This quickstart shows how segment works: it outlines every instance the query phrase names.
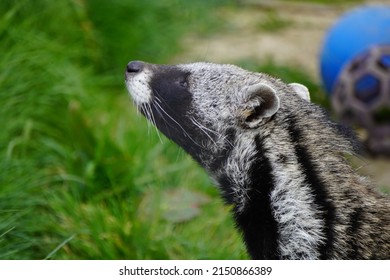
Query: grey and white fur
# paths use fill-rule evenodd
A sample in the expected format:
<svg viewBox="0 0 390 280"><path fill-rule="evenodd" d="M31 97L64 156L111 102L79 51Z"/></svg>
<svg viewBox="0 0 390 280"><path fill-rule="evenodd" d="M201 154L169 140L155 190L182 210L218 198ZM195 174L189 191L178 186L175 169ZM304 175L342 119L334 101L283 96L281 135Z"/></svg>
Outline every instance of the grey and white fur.
<svg viewBox="0 0 390 280"><path fill-rule="evenodd" d="M216 182L225 201L233 206L233 213L238 228L242 233L249 255L254 259L390 259L390 200L376 192L365 178L360 177L343 156L356 153L357 146L350 134L329 119L323 110L310 102L307 88L299 84L287 84L278 79L262 73L253 73L232 65L223 65L208 63L196 63L170 66L150 64L138 61L128 63L125 75L126 85L138 109L164 134L179 145L197 161Z"/></svg>

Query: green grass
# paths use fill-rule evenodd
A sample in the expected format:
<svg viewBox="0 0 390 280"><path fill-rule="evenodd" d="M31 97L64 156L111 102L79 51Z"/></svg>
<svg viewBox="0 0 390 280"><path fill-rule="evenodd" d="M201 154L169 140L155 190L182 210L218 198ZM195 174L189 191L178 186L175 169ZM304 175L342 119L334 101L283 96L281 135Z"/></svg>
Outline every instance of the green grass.
<svg viewBox="0 0 390 280"><path fill-rule="evenodd" d="M265 17L265 19L258 23L257 27L259 30L259 32L271 32L269 33L281 31L293 25L293 21L287 20L281 16L275 11L273 10L269 10L271 11L268 11Z"/></svg>
<svg viewBox="0 0 390 280"><path fill-rule="evenodd" d="M164 138L160 139L143 118L137 115L124 87L123 72L128 60L139 59L162 63L179 50L179 40L184 33L202 31L215 22L213 10L227 1L141 1L27 1L9 1L0 2L0 117L2 125L0 135L0 259L225 259L246 257L241 241L236 233L227 207L223 205L205 173L177 147ZM172 189L196 190L213 199L201 207L202 215L195 216L185 222L167 221L160 214L160 202L156 202L147 218L142 218L142 202L149 193L163 194Z"/></svg>
<svg viewBox="0 0 390 280"><path fill-rule="evenodd" d="M340 5L348 3L360 3L364 1L360 0L335 0L331 1L327 0L283 0L281 1L291 2L295 2L299 3L300 2L302 3L307 2L311 3L326 4L336 5Z"/></svg>

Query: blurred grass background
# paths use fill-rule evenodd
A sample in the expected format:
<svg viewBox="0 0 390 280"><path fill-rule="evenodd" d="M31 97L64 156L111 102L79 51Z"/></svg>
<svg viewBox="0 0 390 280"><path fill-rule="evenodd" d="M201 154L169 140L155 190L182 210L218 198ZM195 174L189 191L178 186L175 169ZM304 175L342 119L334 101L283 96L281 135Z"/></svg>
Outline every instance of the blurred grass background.
<svg viewBox="0 0 390 280"><path fill-rule="evenodd" d="M188 156L162 136L162 141L143 118L137 115L124 87L123 72L128 61L136 59L166 64L180 50L180 39L187 33L214 33L224 26L216 11L222 7L234 7L236 1L220 0L187 1L183 0L138 1L128 0L60 0L56 1L2 0L0 4L0 206L0 259L242 259L247 257L239 236L235 231L228 207L223 204L207 176ZM169 191L179 190L205 197L198 210L203 214L190 214L190 218L167 219L162 198ZM301 82L309 86L315 101L326 105L326 100L319 86L302 72L268 62L261 65L247 61L237 62L248 69L267 72L281 77L287 81Z"/></svg>
<svg viewBox="0 0 390 280"><path fill-rule="evenodd" d="M168 222L159 215L160 209L143 204L154 212L142 218L140 204L147 193L159 194L170 188L192 188L214 197L218 196L204 173L176 147L166 140L160 142L154 130L149 128L145 120L136 114L124 88L123 74L127 62L133 58L162 63L179 50L179 40L185 32L212 32L215 20L212 14L213 10L229 2L221 0L193 1L178 0L172 1L66 0L52 1L6 0L0 2L0 117L2 125L0 135L0 259L148 259L237 258L245 257L238 236L232 236L233 226L226 207L217 199L203 208L209 213L184 223ZM207 236L212 242L203 237L207 229ZM226 238L223 246L218 242Z"/></svg>

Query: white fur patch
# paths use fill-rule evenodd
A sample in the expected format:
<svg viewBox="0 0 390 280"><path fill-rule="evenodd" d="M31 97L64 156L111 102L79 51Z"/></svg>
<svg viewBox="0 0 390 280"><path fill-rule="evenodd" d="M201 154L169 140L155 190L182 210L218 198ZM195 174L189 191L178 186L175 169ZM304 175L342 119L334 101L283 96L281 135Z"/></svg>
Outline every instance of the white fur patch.
<svg viewBox="0 0 390 280"><path fill-rule="evenodd" d="M152 90L149 85L151 77L152 74L146 68L145 70L139 73L127 75L126 78L125 82L127 89L131 95L135 103L139 106L146 103L147 104L151 102L152 98Z"/></svg>
<svg viewBox="0 0 390 280"><path fill-rule="evenodd" d="M277 221L280 237L278 242L279 246L278 250L280 253L281 258L296 259L317 259L320 257L318 247L323 243L325 239L323 230L325 222L318 217L319 212L314 201L314 196L310 187L304 181L305 175L294 154L293 149L287 141L288 137L281 130L277 129L276 135L270 135L276 138L272 142L279 141L284 143L283 147L276 147L270 142L265 141L265 145L267 150L276 152L267 154L271 164L275 181L275 187L270 195L272 208ZM289 164L281 164L276 156L278 148L282 148L283 154L289 158Z"/></svg>
<svg viewBox="0 0 390 280"><path fill-rule="evenodd" d="M252 137L241 136L236 143L236 147L233 151L231 155L227 160L225 168L225 171L234 184L233 188L235 200L237 207L237 211L240 212L244 209L248 201L248 185L250 185L250 179L248 176L248 170L250 170L253 160L256 154L255 144Z"/></svg>

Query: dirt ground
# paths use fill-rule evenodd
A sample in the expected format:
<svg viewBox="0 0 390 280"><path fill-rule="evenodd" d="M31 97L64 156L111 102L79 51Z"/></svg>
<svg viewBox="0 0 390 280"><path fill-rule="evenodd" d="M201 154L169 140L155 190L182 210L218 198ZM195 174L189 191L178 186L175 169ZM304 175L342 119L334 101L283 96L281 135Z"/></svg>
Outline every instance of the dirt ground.
<svg viewBox="0 0 390 280"><path fill-rule="evenodd" d="M323 41L327 31L344 12L354 8L357 4L340 4L341 1L333 1L338 4L328 4L324 5L307 2L292 2L273 0L240 0L236 8L223 9L218 16L222 18L224 27L221 33L206 36L192 35L184 39L182 43L185 51L174 58L173 62L208 61L220 63L233 63L246 60L254 60L259 62L271 60L277 64L287 65L303 69L312 76L314 80L320 81L319 70L319 58ZM374 158L356 159L355 165L359 167L359 172L364 175L369 175L380 186L390 192L390 158L375 159ZM363 1L359 4L390 4L390 0L380 1Z"/></svg>

